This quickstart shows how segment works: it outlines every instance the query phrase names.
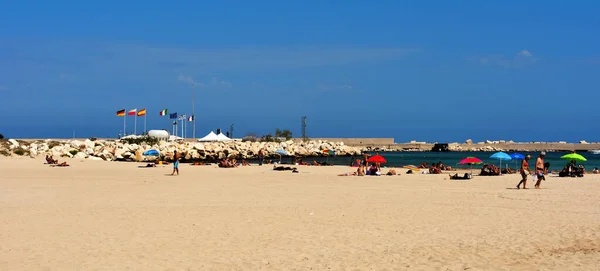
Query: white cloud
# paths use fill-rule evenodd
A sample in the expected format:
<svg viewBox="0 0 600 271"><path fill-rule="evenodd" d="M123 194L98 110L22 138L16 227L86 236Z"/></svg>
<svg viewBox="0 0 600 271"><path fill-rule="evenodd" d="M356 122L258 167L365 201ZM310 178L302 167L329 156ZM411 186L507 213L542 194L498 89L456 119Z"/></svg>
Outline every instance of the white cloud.
<svg viewBox="0 0 600 271"><path fill-rule="evenodd" d="M316 88L319 90L328 91L341 91L345 90L348 91L354 89L354 88L352 85L348 84L335 85L321 84L317 84Z"/></svg>
<svg viewBox="0 0 600 271"><path fill-rule="evenodd" d="M188 76L181 74L177 77L178 82L179 81L184 82L190 84L192 84L198 87L202 87L210 85L210 86L214 86L231 87L232 83L228 81L222 80L216 77L211 77L210 82L208 85L201 82L196 81L190 76Z"/></svg>
<svg viewBox="0 0 600 271"><path fill-rule="evenodd" d="M486 66L499 66L507 68L516 68L520 67L537 62L539 58L534 57L532 53L528 50L523 49L512 56L496 55L479 56L471 57L467 58L468 60L477 62L481 65Z"/></svg>
<svg viewBox="0 0 600 271"><path fill-rule="evenodd" d="M191 76L187 76L180 74L177 78L178 81L181 81L187 83L191 85L198 86L204 86L204 84L202 82L198 82L194 81L194 80Z"/></svg>
<svg viewBox="0 0 600 271"><path fill-rule="evenodd" d="M527 50L522 50L516 55L520 56L527 57L532 57L532 54Z"/></svg>
<svg viewBox="0 0 600 271"><path fill-rule="evenodd" d="M219 78L213 77L212 76L211 81L212 85L218 86L231 87L232 85L232 83L228 81L222 80L217 79Z"/></svg>

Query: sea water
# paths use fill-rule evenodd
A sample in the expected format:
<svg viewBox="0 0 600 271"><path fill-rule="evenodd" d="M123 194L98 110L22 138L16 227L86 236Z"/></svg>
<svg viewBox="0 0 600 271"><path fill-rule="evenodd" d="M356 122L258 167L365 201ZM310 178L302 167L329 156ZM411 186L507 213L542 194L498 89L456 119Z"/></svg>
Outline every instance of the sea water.
<svg viewBox="0 0 600 271"><path fill-rule="evenodd" d="M480 159L485 163L489 163L498 166L502 163L502 168L510 167L512 170L520 167L521 160L501 161L489 158L495 152L378 152L388 161L383 166L396 167L400 167L410 165L418 166L427 161L429 164L441 162L446 165L456 168L468 169L470 165L459 165L458 163L463 159L467 157L476 157ZM357 159L362 159L362 156L332 156L326 157L305 158L304 161L310 163L314 161L321 162L326 161L331 164L336 165L349 165ZM550 170L560 170L566 165L568 161L559 157L569 153L567 152L546 152L545 162L550 162ZM585 157L588 161L579 163L585 166L586 170L591 170L596 167L600 168L600 155L595 155L590 152L578 153ZM536 159L541 152L518 152L524 156L528 154L532 157L529 163L532 170L534 169ZM281 161L290 163L290 158L283 157ZM481 168L481 165L474 165L473 168ZM375 155L375 151L368 154ZM512 155L512 152L507 153Z"/></svg>

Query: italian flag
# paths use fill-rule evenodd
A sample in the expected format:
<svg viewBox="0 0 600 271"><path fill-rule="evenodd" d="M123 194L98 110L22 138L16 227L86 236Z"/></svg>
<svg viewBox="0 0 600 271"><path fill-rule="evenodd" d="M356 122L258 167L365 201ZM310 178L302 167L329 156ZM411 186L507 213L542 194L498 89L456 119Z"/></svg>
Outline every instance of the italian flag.
<svg viewBox="0 0 600 271"><path fill-rule="evenodd" d="M160 111L159 115L160 113L160 116L165 116L167 114L168 110L166 109L165 108L164 110Z"/></svg>

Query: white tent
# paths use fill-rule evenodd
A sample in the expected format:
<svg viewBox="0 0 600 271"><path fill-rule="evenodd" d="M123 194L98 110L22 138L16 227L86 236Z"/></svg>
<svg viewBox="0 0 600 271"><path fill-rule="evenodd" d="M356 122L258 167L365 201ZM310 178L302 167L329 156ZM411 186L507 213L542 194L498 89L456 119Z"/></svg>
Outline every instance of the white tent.
<svg viewBox="0 0 600 271"><path fill-rule="evenodd" d="M233 140L229 138L221 133L217 135L218 141L228 141Z"/></svg>
<svg viewBox="0 0 600 271"><path fill-rule="evenodd" d="M213 132L211 131L209 134L202 138L201 138L197 140L201 142L210 141L220 141L218 136Z"/></svg>

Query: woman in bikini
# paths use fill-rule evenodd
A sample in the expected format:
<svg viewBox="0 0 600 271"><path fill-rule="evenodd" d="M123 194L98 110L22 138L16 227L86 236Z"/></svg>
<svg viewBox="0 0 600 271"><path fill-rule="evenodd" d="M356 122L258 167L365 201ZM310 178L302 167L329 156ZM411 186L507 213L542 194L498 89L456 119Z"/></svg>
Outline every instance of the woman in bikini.
<svg viewBox="0 0 600 271"><path fill-rule="evenodd" d="M529 164L529 160L531 157L530 155L526 155L524 159L522 160L520 172L522 179L518 184L516 189L520 189L520 185L523 184L523 189L527 189L526 188L527 175L531 173L530 171Z"/></svg>

